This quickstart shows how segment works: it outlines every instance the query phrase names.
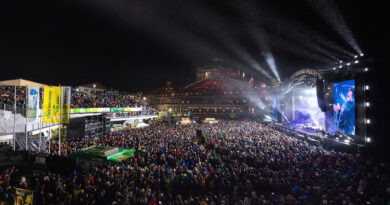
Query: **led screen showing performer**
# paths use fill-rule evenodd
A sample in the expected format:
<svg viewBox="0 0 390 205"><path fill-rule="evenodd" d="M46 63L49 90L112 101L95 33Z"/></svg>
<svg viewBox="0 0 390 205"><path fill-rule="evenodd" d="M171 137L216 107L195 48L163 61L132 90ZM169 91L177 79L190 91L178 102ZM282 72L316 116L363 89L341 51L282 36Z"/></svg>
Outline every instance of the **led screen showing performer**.
<svg viewBox="0 0 390 205"><path fill-rule="evenodd" d="M355 135L355 82L356 81L352 80L345 81L339 82L333 84L333 102L334 118L334 122L335 130L347 134Z"/></svg>

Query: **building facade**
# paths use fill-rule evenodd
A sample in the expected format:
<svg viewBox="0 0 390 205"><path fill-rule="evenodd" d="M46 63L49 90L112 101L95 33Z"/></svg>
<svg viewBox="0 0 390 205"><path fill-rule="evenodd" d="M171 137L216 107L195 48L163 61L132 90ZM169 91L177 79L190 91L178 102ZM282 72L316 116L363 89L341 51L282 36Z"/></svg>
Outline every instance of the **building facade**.
<svg viewBox="0 0 390 205"><path fill-rule="evenodd" d="M178 117L197 116L201 118L211 117L218 118L256 118L263 115L267 108L266 104L271 100L268 96L267 85L261 82L249 83L249 76L245 73L238 71L234 71L230 69L224 69L220 67L203 67L197 69L197 81L189 84L183 88L177 88L172 83L168 82L166 86L160 88L154 91L150 97L149 101L151 106L163 112L167 112L169 117Z"/></svg>

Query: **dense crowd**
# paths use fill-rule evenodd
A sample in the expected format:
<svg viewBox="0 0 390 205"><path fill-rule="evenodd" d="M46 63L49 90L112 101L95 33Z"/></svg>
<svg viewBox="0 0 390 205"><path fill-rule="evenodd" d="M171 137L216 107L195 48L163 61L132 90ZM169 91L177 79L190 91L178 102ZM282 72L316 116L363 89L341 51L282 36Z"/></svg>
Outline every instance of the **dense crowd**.
<svg viewBox="0 0 390 205"><path fill-rule="evenodd" d="M81 92L72 92L71 101L71 108L75 108L106 107L141 107L146 105L142 98L133 95L125 94L121 94L116 91L97 91L90 94L85 93ZM15 102L15 86L0 86L0 104L5 105L13 105ZM25 107L26 101L26 87L16 87L16 103L17 107ZM42 108L42 102L43 90L41 87L40 92L40 105Z"/></svg>
<svg viewBox="0 0 390 205"><path fill-rule="evenodd" d="M14 173L19 171L13 168L0 171L0 200L10 200L10 191L13 186L25 187L36 190L38 204L240 204L244 205L263 204L390 204L390 186L388 178L389 168L384 164L376 163L357 154L338 153L323 149L320 144L310 144L305 141L287 136L267 126L254 122L224 121L213 125L203 124L181 126L153 125L145 128L116 132L96 138L86 138L79 140L66 140L61 147L67 157L73 152L89 146L110 146L136 149L135 156L118 164L94 166L82 171L74 171L66 175L50 172L42 172L34 171L30 174L13 180ZM199 143L195 129L201 129L205 140L203 144ZM56 155L58 151L58 144L51 143L51 155Z"/></svg>
<svg viewBox="0 0 390 205"><path fill-rule="evenodd" d="M15 87L11 86L0 86L0 104L2 104L13 105L15 102ZM17 92L16 99L16 105L19 107L21 107L25 105L26 95L26 91L25 87L16 87L16 94Z"/></svg>
<svg viewBox="0 0 390 205"><path fill-rule="evenodd" d="M141 98L129 95L120 94L116 92L106 91L99 92L94 92L90 95L82 92L72 92L71 107L74 108L78 108L99 107L140 107L146 104Z"/></svg>

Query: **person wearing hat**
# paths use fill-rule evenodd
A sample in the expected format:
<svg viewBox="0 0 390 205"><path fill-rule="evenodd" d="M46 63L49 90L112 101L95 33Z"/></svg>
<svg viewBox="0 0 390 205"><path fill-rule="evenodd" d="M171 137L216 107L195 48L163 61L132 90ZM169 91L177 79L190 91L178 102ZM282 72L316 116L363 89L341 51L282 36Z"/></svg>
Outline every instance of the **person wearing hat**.
<svg viewBox="0 0 390 205"><path fill-rule="evenodd" d="M347 98L341 108L339 104L333 106L333 108L337 115L337 118L338 122L336 130L348 134L354 134L355 126L355 107L354 92L354 88L350 87L348 90L347 94Z"/></svg>

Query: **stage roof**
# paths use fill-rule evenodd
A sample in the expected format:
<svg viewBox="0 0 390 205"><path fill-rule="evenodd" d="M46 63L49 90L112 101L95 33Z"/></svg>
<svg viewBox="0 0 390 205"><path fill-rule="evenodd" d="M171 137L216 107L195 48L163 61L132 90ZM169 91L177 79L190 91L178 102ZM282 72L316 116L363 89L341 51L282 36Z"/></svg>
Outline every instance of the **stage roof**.
<svg viewBox="0 0 390 205"><path fill-rule="evenodd" d="M33 86L38 87L42 87L49 86L44 84L43 84L27 80L23 79L18 79L10 80L0 81L0 86L27 86L31 87Z"/></svg>

